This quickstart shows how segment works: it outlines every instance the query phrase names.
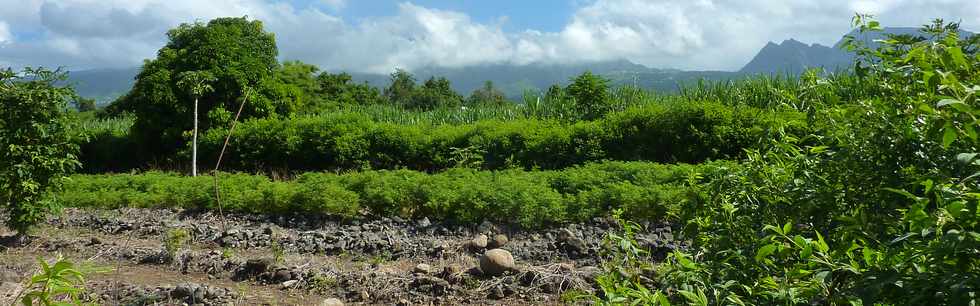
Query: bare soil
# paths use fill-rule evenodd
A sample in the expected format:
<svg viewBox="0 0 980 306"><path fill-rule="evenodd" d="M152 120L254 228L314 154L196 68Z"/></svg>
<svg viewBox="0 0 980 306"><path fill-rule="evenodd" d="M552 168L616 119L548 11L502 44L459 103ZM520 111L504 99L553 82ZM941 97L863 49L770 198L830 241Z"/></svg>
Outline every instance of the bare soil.
<svg viewBox="0 0 980 306"><path fill-rule="evenodd" d="M84 299L104 305L326 305L327 299L336 299L346 304L385 305L549 305L570 303L572 295L595 292L595 278L600 272L603 237L617 226L610 220L598 219L591 222L529 231L486 223L465 225L393 218L383 218L369 221L335 220L304 216L279 216L229 215L222 219L211 213L155 209L83 210L68 209L36 230L26 245L0 245L0 305L10 305L38 268L38 257L50 262L61 256L82 266L98 268L101 272L87 274ZM667 224L650 223L638 237L639 242L656 253L665 254L678 246ZM484 275L479 267L479 259L486 250L497 247L513 253L516 269L499 276ZM485 234L491 243L487 248L471 241ZM0 227L0 237L14 235L9 230ZM187 239L167 239L182 231Z"/></svg>

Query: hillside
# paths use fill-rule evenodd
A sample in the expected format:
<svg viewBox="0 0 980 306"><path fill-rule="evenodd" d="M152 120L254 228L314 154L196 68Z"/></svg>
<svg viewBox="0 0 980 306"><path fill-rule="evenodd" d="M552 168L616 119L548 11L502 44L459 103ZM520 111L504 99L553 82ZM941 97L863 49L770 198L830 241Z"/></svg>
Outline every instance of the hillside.
<svg viewBox="0 0 980 306"><path fill-rule="evenodd" d="M843 37L831 47L815 43L808 45L791 38L777 44L773 42L767 43L754 58L738 72L745 74L785 74L796 75L810 68L823 68L830 71L845 69L854 61L855 55L842 49L846 36L852 36L873 48L877 47L877 40L883 39L889 34L918 36L922 35L918 28L906 27L885 27L882 32L861 33L855 29ZM966 37L974 34L973 33L961 30L960 37Z"/></svg>

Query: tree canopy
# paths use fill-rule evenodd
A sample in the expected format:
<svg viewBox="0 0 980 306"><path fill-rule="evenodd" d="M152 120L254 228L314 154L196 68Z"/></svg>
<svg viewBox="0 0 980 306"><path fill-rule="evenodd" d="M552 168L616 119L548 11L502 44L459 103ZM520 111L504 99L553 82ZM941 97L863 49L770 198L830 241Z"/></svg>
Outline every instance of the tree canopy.
<svg viewBox="0 0 980 306"><path fill-rule="evenodd" d="M289 112L297 94L287 91L272 77L278 66L276 45L274 35L265 31L261 22L242 18L218 18L206 23L183 24L167 32L168 43L158 51L155 59L145 61L132 90L118 101L116 111L129 111L135 114L134 134L147 151L142 153L156 153L171 152L181 144L185 133L192 125L192 103L195 92L182 85L180 76L192 72L208 75L214 79L208 84L214 89L200 95L201 109L208 119L201 123L205 130L211 125L223 123L221 119L230 117L230 109L236 109L246 87L256 88L257 95L250 99L243 112L243 117L262 117Z"/></svg>
<svg viewBox="0 0 980 306"><path fill-rule="evenodd" d="M575 100L575 109L586 119L594 119L602 116L610 109L609 100L607 94L609 80L587 71L572 80L572 83L566 88L566 92Z"/></svg>

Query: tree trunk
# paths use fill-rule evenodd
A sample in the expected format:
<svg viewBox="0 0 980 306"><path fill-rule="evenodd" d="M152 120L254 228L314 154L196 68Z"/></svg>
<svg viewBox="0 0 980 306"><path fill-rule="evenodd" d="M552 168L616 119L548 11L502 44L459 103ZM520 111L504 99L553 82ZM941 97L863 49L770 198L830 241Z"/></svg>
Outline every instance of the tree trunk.
<svg viewBox="0 0 980 306"><path fill-rule="evenodd" d="M197 177L197 148L198 126L198 98L195 98L194 105L194 126L193 133L192 156L192 176Z"/></svg>

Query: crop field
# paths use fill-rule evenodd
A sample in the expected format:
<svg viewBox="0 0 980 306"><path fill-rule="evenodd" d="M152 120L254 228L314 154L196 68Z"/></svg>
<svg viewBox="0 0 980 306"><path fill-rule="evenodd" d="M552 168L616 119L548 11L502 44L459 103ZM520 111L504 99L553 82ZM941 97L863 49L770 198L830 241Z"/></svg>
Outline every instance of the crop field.
<svg viewBox="0 0 980 306"><path fill-rule="evenodd" d="M108 106L94 111L74 111L72 88L58 86L59 73L41 69L0 72L0 240L0 303L139 305L484 305L488 304L687 305L975 305L980 299L980 136L980 38L960 37L956 25L939 22L922 30L924 38L894 37L872 47L853 40L847 45L859 55L852 70L833 73L811 70L797 77L762 76L726 81L702 81L669 93L609 84L609 80L589 72L542 92L526 92L521 101L508 101L490 83L467 97L453 91L446 79L432 78L418 84L410 73L398 69L387 88L375 88L297 61L277 62L274 37L248 18L219 18L206 23L186 24L171 32L157 57L146 61L130 91ZM878 24L859 15L854 22L858 31L876 32Z"/></svg>

